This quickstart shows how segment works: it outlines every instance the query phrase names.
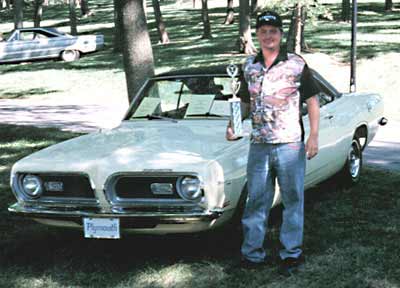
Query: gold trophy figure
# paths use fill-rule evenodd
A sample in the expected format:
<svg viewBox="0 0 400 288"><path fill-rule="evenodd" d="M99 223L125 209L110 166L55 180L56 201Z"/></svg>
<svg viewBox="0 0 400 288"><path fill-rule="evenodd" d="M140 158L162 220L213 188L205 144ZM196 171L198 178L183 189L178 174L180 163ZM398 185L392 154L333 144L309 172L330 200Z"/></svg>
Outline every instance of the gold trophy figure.
<svg viewBox="0 0 400 288"><path fill-rule="evenodd" d="M231 116L230 114L231 127L235 136L241 136L242 134L242 124L241 105L241 101L239 97L237 97L237 94L240 88L240 83L236 78L239 72L239 68L235 65L233 64L229 64L231 65L228 65L226 70L228 75L231 77L231 89L233 97L228 100L230 104L230 108Z"/></svg>

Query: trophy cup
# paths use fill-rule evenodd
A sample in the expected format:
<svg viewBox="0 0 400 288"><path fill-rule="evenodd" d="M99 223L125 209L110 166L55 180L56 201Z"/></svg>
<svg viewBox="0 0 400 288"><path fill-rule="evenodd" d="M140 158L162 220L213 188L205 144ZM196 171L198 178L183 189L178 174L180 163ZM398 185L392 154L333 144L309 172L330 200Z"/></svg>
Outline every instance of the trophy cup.
<svg viewBox="0 0 400 288"><path fill-rule="evenodd" d="M232 64L231 64L229 65L228 65L226 70L228 75L231 77L231 89L233 97L228 100L230 104L230 110L231 116L230 114L231 127L233 130L233 134L236 136L241 136L242 132L242 126L241 105L241 101L239 97L237 97L237 94L240 88L240 83L241 82L237 81L236 76L238 75L239 69L236 65Z"/></svg>

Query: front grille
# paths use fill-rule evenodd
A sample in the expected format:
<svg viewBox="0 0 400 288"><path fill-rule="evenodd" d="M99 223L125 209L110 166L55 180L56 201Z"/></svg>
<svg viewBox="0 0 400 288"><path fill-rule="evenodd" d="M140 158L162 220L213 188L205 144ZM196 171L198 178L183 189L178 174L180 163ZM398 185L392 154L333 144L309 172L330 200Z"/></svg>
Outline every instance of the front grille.
<svg viewBox="0 0 400 288"><path fill-rule="evenodd" d="M14 182L13 189L22 197L24 201L31 201L45 203L73 203L85 205L90 204L91 205L97 203L96 197L88 176L84 174L44 173L29 173L40 178L43 186L43 192L38 198L34 198L25 193L22 184L24 178L28 173L20 173L18 176L18 181Z"/></svg>
<svg viewBox="0 0 400 288"><path fill-rule="evenodd" d="M178 177L171 176L159 177L130 176L124 176L117 179L114 185L115 194L118 198L125 199L131 199L135 198L146 199L181 199L177 191L176 184ZM151 184L155 183L171 184L172 188L172 193L167 195L159 194L154 194L151 189Z"/></svg>
<svg viewBox="0 0 400 288"><path fill-rule="evenodd" d="M91 187L90 182L88 178L82 175L40 175L41 178L44 184L48 183L55 182L63 183L63 187L62 191L58 191L46 190L46 184L43 192L42 197L50 197L73 198L94 198L94 192Z"/></svg>

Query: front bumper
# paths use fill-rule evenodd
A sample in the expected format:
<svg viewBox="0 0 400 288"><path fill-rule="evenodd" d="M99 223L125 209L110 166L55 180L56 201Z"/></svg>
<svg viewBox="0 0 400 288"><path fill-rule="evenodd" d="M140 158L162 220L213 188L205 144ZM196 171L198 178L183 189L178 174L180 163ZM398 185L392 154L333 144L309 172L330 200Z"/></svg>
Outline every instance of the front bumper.
<svg viewBox="0 0 400 288"><path fill-rule="evenodd" d="M78 210L74 208L61 210L59 207L55 208L42 206L38 207L20 205L19 203L15 203L7 209L10 213L36 219L51 219L55 221L65 222L66 221L75 223L81 226L83 223L83 218L119 218L120 220L122 229L155 229L158 225L173 224L184 224L209 223L221 217L223 213L222 211L180 212L128 212L104 213L92 208Z"/></svg>

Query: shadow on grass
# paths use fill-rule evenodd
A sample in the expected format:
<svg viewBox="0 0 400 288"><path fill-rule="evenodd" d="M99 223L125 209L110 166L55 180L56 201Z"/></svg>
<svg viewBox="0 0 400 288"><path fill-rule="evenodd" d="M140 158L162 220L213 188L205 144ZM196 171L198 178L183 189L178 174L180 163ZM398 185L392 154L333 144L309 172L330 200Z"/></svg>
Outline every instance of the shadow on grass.
<svg viewBox="0 0 400 288"><path fill-rule="evenodd" d="M0 89L0 99L22 99L31 96L38 95L42 95L59 92L61 91L57 90L49 90L42 88L34 88L32 89L7 92L2 89ZM2 111L0 111L1 115Z"/></svg>
<svg viewBox="0 0 400 288"><path fill-rule="evenodd" d="M61 129L66 128L73 131L79 131L92 132L99 129L97 125L93 122L96 118L92 115L100 115L104 108L105 107L94 105L30 105L32 106L23 105L19 106L2 104L0 107L0 119L3 119L3 123L22 125L32 125L44 127L57 127Z"/></svg>
<svg viewBox="0 0 400 288"><path fill-rule="evenodd" d="M400 207L397 195L400 179L397 174L375 170L365 169L361 182L351 189L342 188L337 178L331 179L306 192L305 217L305 243L304 248L307 259L305 270L300 277L281 278L277 273L276 266L262 271L248 271L231 267L237 259L241 240L239 230L227 230L201 234L157 236L126 235L120 240L82 240L82 230L70 231L43 226L27 219L11 216L5 209L15 201L8 185L11 164L26 155L50 145L78 135L53 129L0 125L0 147L1 151L0 168L0 287L31 287L32 281L37 283L36 287L222 287L258 287L269 284L274 287L306 287L313 283L313 287L386 287L400 285L400 277L397 253L399 249L400 221L398 214ZM266 244L275 258L279 250L279 217L273 221Z"/></svg>

